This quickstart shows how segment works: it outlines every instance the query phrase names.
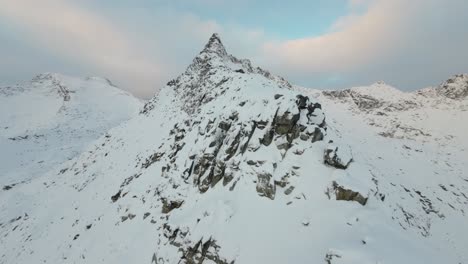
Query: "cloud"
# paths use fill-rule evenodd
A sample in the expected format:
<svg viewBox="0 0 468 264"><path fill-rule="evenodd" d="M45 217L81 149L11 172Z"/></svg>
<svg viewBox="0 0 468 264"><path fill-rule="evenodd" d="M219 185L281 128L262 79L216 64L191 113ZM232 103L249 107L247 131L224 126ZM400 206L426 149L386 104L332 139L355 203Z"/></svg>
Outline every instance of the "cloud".
<svg viewBox="0 0 468 264"><path fill-rule="evenodd" d="M247 30L234 24L221 26L215 20L203 19L191 13L178 10L169 5L153 4L149 8L136 4L131 6L125 5L109 5L91 1L76 2L69 0L0 0L0 20L17 32L21 32L15 42L32 44L21 48L0 50L3 58L16 58L14 65L5 61L0 62L0 67L8 70L1 73L12 76L12 71L33 74L33 72L52 71L68 72L73 75L82 74L101 75L111 79L122 87L141 97L148 98L152 96L169 80L182 72L204 45L213 32L218 32L225 36L226 44L234 50L252 51L247 54L254 55L252 46L259 47L263 32L259 30ZM199 0L198 5L209 4L224 5L229 3L223 0ZM32 49L36 50L34 63L30 62ZM20 70L17 65L25 65L29 70ZM23 56L26 50L29 56Z"/></svg>
<svg viewBox="0 0 468 264"><path fill-rule="evenodd" d="M115 4L109 5L103 2L62 0L0 0L0 18L3 28L7 27L22 34L15 42L32 44L14 50L17 64L27 65L28 73L34 71L67 71L71 74L88 74L105 76L111 79L122 87L141 97L147 98L152 96L170 79L181 72L203 46L212 33L222 31L221 27L213 20L201 19L195 15L166 7L160 3L149 8L136 4L131 6ZM36 50L36 55L41 63L34 63L34 67L29 63L30 58L21 54L32 49ZM215 0L202 0L221 4L225 1ZM4 55L13 52L2 49L0 53ZM3 61L0 68L11 67ZM63 60L59 64L56 60Z"/></svg>
<svg viewBox="0 0 468 264"><path fill-rule="evenodd" d="M461 0L416 0L412 1L400 0L376 0L365 3L361 1L350 1L351 5L366 4L368 9L362 14L352 13L337 20L328 33L320 36L280 42L268 42L264 44L263 55L266 59L261 63L274 66L275 71L284 73L289 77L307 85L332 86L363 84L381 79L385 79L405 89L420 88L424 85L434 84L461 70L468 69L467 52L468 38L467 17L462 10L468 10L468 2Z"/></svg>
<svg viewBox="0 0 468 264"><path fill-rule="evenodd" d="M67 1L57 0L43 0L39 1L21 0L0 0L0 15L3 19L28 32L31 40L47 49L60 54L73 61L78 61L96 69L100 72L107 73L113 77L117 77L127 85L136 85L146 86L151 85L152 80L163 74L163 69L154 62L146 59L144 53L139 53L138 46L133 43L109 21L89 11Z"/></svg>
<svg viewBox="0 0 468 264"><path fill-rule="evenodd" d="M195 0L188 5L196 8L182 8L183 0L165 1L138 1L132 4L111 1L33 0L0 0L0 42L9 41L9 45L3 44L0 55L10 61L0 60L0 77L22 75L17 72L59 71L75 75L90 74L108 77L136 95L147 98L153 95L170 79L182 72L200 50L213 32L220 33L229 52L244 58L250 58L256 63L301 85L323 88L341 88L383 80L404 89L413 89L438 83L452 74L468 69L468 26L468 18L463 10L468 10L468 2L464 0L347 0L349 13L337 19L324 34L306 38L287 40L277 38L278 33L262 26L246 28L237 21L222 22L208 17L219 17L235 8L238 13L249 7L247 1L234 2L223 0Z"/></svg>

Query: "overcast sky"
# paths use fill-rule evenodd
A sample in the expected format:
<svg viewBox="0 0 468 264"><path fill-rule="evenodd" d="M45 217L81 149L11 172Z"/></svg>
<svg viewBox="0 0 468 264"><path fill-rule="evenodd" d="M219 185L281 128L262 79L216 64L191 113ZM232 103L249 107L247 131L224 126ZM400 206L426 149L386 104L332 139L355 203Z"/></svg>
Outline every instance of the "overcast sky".
<svg viewBox="0 0 468 264"><path fill-rule="evenodd" d="M295 84L313 88L334 89L369 84L382 80L403 90L412 90L438 84L455 73L468 73L468 0L460 0L233 0L14 0L0 0L0 84L10 84L30 79L33 75L43 72L56 72L78 76L104 76L140 97L151 97L170 79L181 73L203 46L213 32L218 32L229 52L240 58L249 58L256 64L288 79Z"/></svg>

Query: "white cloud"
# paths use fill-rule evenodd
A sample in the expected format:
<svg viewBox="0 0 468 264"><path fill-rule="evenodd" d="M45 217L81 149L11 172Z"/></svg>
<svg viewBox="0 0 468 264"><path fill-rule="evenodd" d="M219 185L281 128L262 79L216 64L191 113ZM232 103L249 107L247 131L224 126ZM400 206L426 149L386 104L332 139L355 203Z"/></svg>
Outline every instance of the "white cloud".
<svg viewBox="0 0 468 264"><path fill-rule="evenodd" d="M362 84L381 79L389 80L405 89L412 88L420 88L425 85L434 84L454 73L468 69L468 53L465 47L468 45L468 17L464 14L468 7L468 2L461 0L449 0L445 1L433 0L376 0L367 3L367 11L360 15L353 13L337 20L328 33L321 36L280 42L269 42L264 45L264 57L269 58L262 63L272 65L277 72L285 73L289 77L308 85L328 86L327 80L341 80L345 85ZM363 1L351 1L352 4L363 4Z"/></svg>
<svg viewBox="0 0 468 264"><path fill-rule="evenodd" d="M83 72L106 76L140 96L148 97L155 93L163 84L183 71L213 32L220 32L229 52L242 57L251 58L262 66L303 85L325 87L344 87L356 84L364 84L383 79L404 88L416 88L429 84L434 84L454 73L468 69L468 26L468 17L465 13L468 8L468 2L464 0L349 0L349 14L336 20L327 33L320 36L284 41L274 40L272 33L259 28L245 28L235 23L225 24L174 9L169 4L163 8L146 8L128 5L116 5L111 8L100 6L95 1L49 0L0 0L0 22L25 34L20 41L30 41L35 50L41 48L48 53L41 58L45 62L35 61L34 68L43 71L44 66L59 58L64 58ZM224 0L197 0L200 5L207 4L221 6L234 4ZM28 65L29 56L18 56L15 65ZM0 61L0 68L8 70L8 65ZM6 48L0 53L8 53L10 49ZM229 8L222 8L223 12L229 12Z"/></svg>
<svg viewBox="0 0 468 264"><path fill-rule="evenodd" d="M141 52L137 45L130 40L109 21L90 11L63 0L43 0L39 1L27 0L0 0L0 15L3 20L13 24L29 33L30 40L47 49L76 62L77 61L95 69L99 72L106 73L113 77L120 76L120 80L127 85L148 86L159 76L163 75L163 69L156 63L145 58L145 54Z"/></svg>

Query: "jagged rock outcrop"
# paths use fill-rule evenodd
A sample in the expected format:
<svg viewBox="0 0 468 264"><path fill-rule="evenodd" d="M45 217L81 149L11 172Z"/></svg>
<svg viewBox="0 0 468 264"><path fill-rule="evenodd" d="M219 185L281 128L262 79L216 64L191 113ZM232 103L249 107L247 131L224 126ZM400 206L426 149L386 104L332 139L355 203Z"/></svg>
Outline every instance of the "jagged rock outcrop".
<svg viewBox="0 0 468 264"><path fill-rule="evenodd" d="M332 166L338 169L347 169L350 164L353 160L352 156L351 151L348 146L341 146L339 147L334 145L331 141L324 153L324 163L328 165Z"/></svg>
<svg viewBox="0 0 468 264"><path fill-rule="evenodd" d="M307 97L289 90L289 84L279 77L274 76L258 68L253 68L249 60L240 60L227 53L218 35L214 34L200 53L182 75L168 83L167 89L173 90L177 95L177 101L189 118L176 124L177 130L168 135L171 141L170 154L159 151L144 159L143 168L147 168L154 163L162 162L165 177L176 177L178 173L182 174L185 182L192 182L202 194L220 183L230 189L234 189L242 174L239 169L244 166L255 167L256 189L259 195L274 199L276 191L276 182L280 182L282 176L275 176L275 168L272 161L262 162L247 158L272 148L283 158L293 146L301 144L309 145L324 139L326 132L326 124L321 105ZM145 107L144 114L149 114L156 101L152 100ZM175 164L183 161L185 167L181 173ZM186 152L187 146L198 146L193 152ZM267 89L253 98L251 94L259 93L260 89ZM210 110L220 106L224 109Z"/></svg>
<svg viewBox="0 0 468 264"><path fill-rule="evenodd" d="M460 100L464 99L468 97L468 74L460 74L454 76L447 80L436 88L436 90L438 94L448 98L456 100Z"/></svg>
<svg viewBox="0 0 468 264"><path fill-rule="evenodd" d="M163 225L164 235L169 241L170 245L177 247L182 254L178 263L193 264L211 263L218 264L233 264L236 262L234 260L230 261L220 255L220 251L221 247L218 245L217 241L212 238L204 239L202 238L196 242L189 241L189 230L182 228L174 228L167 224ZM153 261L159 264L156 254L153 254Z"/></svg>
<svg viewBox="0 0 468 264"><path fill-rule="evenodd" d="M162 213L165 214L166 214L172 211L173 210L181 207L184 201L178 200L173 201L162 198L162 202L163 204L162 209Z"/></svg>
<svg viewBox="0 0 468 264"><path fill-rule="evenodd" d="M339 200L346 201L352 201L357 202L362 205L366 205L368 198L368 197L358 192L340 185L335 180L327 191L327 195L328 195L330 199L333 194L338 202Z"/></svg>

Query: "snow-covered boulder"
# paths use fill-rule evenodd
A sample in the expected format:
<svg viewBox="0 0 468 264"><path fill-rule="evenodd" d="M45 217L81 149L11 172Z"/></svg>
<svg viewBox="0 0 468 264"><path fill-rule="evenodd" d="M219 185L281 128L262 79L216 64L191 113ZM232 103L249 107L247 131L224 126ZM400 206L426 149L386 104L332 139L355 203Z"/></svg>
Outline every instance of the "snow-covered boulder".
<svg viewBox="0 0 468 264"><path fill-rule="evenodd" d="M325 150L324 155L324 163L339 169L347 169L350 164L353 160L353 159L350 147L345 145L339 146L337 146L331 141Z"/></svg>

